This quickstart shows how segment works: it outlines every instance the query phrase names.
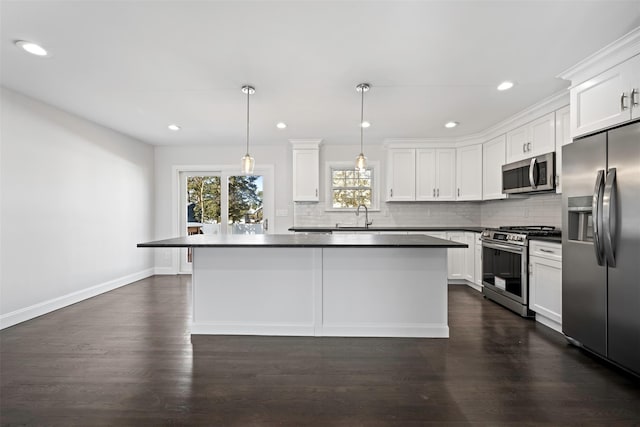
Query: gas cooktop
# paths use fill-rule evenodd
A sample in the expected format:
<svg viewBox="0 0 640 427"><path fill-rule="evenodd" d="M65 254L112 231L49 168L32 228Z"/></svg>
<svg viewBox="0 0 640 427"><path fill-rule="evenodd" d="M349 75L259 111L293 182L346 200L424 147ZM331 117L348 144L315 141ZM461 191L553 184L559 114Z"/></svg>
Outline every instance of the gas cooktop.
<svg viewBox="0 0 640 427"><path fill-rule="evenodd" d="M489 240L500 241L520 245L527 245L528 237L557 237L561 236L561 231L552 226L505 226L497 228L489 228L483 231L482 236L482 240Z"/></svg>

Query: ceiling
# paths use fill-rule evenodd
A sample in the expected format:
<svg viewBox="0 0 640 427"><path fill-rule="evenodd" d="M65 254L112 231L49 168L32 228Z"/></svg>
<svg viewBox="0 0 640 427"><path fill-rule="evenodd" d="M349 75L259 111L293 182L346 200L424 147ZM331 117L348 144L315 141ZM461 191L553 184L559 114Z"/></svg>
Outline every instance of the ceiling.
<svg viewBox="0 0 640 427"><path fill-rule="evenodd" d="M154 145L233 144L246 140L246 98L239 88L248 82L257 88L251 99L251 143L268 144L292 139L320 137L330 144L359 143L360 95L354 90L357 83L368 82L373 87L365 96L365 118L373 125L365 131L365 142L379 143L386 138L458 137L476 133L566 88L569 83L554 76L640 25L640 1L411 1L13 1L1 0L1 79L2 85ZM27 55L12 43L19 38L42 44L52 54L48 59ZM501 93L495 89L502 80L514 80L516 87ZM451 119L461 123L455 129L445 129L443 124ZM183 129L174 133L166 128L169 123L178 123ZM289 125L282 131L275 127L281 120Z"/></svg>

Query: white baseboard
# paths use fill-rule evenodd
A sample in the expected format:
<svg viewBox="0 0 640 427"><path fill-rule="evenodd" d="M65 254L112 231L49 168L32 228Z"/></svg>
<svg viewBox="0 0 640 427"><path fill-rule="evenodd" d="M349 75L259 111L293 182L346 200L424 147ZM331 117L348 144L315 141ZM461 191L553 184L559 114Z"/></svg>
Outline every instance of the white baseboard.
<svg viewBox="0 0 640 427"><path fill-rule="evenodd" d="M555 321L538 313L536 313L535 317L536 321L560 333L562 333L562 324Z"/></svg>
<svg viewBox="0 0 640 427"><path fill-rule="evenodd" d="M208 322L206 323L193 323L190 328L192 335L258 335L291 336L314 336L314 325L284 324L256 324L242 323L220 322Z"/></svg>
<svg viewBox="0 0 640 427"><path fill-rule="evenodd" d="M409 324L407 325L338 325L322 326L318 336L357 337L395 337L418 338L449 338L449 327L445 324Z"/></svg>
<svg viewBox="0 0 640 427"><path fill-rule="evenodd" d="M191 335L265 335L288 336L307 336L356 337L407 337L428 338L449 338L449 332L447 324L422 324L400 325L339 325L321 326L315 329L313 325L281 324L258 324L219 322L209 322L205 323L195 323L191 325Z"/></svg>
<svg viewBox="0 0 640 427"><path fill-rule="evenodd" d="M123 286L151 276L155 273L153 268L149 268L136 273L125 276L97 285L42 302L31 306L16 310L6 314L0 315L0 330L54 311Z"/></svg>

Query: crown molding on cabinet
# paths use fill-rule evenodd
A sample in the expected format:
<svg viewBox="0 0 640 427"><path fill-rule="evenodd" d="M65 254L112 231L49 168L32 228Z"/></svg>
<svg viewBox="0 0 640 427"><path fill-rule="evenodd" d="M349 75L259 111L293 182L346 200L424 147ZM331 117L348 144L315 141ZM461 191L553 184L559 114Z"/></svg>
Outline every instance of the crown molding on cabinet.
<svg viewBox="0 0 640 427"><path fill-rule="evenodd" d="M288 139L294 149L318 149L321 144L322 144L323 140L322 138L309 138L305 139Z"/></svg>
<svg viewBox="0 0 640 427"><path fill-rule="evenodd" d="M640 54L640 27L638 27L576 64L558 75L557 77L563 79L571 81L571 85L570 89L599 74L635 56Z"/></svg>

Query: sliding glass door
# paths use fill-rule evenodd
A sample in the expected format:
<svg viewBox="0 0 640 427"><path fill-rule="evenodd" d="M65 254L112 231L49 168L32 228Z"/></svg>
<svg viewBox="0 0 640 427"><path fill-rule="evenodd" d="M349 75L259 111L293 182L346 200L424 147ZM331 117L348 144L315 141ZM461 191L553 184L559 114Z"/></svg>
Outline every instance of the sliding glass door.
<svg viewBox="0 0 640 427"><path fill-rule="evenodd" d="M179 171L180 189L180 203L181 209L179 229L182 236L197 234L259 234L268 233L269 226L270 208L269 203L265 203L265 184L271 179L269 171L249 176L235 174L228 170L223 169L216 171ZM180 255L180 262L179 269L180 273L187 273L191 272L192 255L190 250L184 249Z"/></svg>

